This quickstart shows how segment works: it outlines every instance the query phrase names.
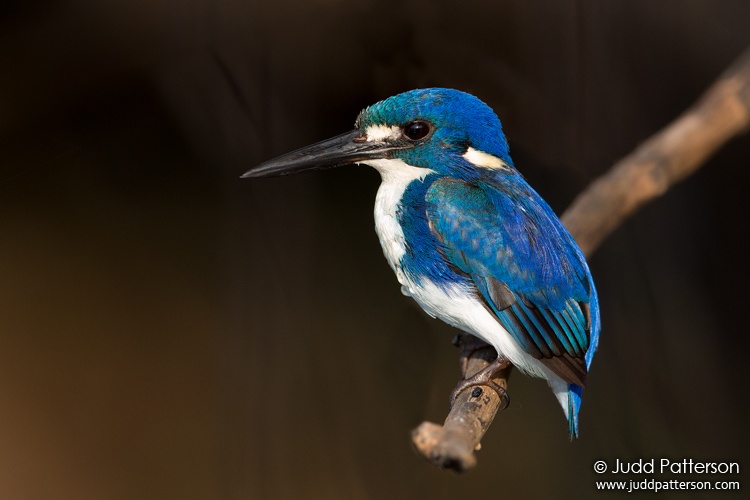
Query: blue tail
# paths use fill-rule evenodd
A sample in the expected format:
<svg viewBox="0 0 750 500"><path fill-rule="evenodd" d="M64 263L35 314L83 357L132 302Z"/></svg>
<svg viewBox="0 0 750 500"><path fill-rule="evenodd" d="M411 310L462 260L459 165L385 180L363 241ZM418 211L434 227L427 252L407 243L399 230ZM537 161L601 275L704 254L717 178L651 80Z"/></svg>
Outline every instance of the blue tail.
<svg viewBox="0 0 750 500"><path fill-rule="evenodd" d="M568 387L568 409L569 435L571 440L578 437L578 416L581 404L582 387L571 383Z"/></svg>
<svg viewBox="0 0 750 500"><path fill-rule="evenodd" d="M598 296L592 280L589 273L589 282L591 289L591 295L589 304L591 313L591 329L589 345L585 357L587 370L590 368L594 353L598 345L599 337L601 326L600 320ZM578 415L580 410L583 387L571 383L568 387L568 407L569 435L571 440L578 437ZM582 254L579 249L579 255L583 258Z"/></svg>

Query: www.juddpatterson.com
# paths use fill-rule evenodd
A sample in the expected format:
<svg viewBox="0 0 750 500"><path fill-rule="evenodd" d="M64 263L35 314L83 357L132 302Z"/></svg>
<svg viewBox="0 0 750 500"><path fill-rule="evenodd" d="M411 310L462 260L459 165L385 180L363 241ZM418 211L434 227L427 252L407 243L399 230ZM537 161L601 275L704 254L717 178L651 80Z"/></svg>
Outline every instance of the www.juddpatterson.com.
<svg viewBox="0 0 750 500"><path fill-rule="evenodd" d="M594 463L594 471L598 474L636 474L662 475L667 476L688 474L692 476L706 474L706 475L739 474L740 470L739 462L720 462L698 461L688 458L680 460L674 460L666 458L657 459L653 458L628 461L617 459L610 461L599 460ZM711 481L698 481L692 480L651 477L635 480L618 480L596 481L597 490L617 490L629 492L633 492L637 490L657 492L665 490L740 490L740 481L716 481L715 475Z"/></svg>
<svg viewBox="0 0 750 500"><path fill-rule="evenodd" d="M595 485L597 490L604 491L608 490L623 491L630 493L638 491L645 491L656 492L674 490L714 490L718 491L725 490L741 490L739 481L683 481L675 480L663 481L652 478L651 479L620 481L596 481Z"/></svg>

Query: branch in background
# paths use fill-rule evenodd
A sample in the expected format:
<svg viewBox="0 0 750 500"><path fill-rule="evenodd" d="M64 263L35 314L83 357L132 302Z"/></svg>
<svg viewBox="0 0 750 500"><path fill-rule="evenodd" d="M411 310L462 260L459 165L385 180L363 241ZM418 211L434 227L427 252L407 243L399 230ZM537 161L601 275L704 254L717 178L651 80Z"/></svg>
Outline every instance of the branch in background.
<svg viewBox="0 0 750 500"><path fill-rule="evenodd" d="M590 256L606 238L626 219L647 202L663 194L673 185L696 171L713 154L732 138L748 129L750 125L750 48L748 48L692 107L661 131L642 144L632 153L618 162L579 195L561 218L585 254ZM472 386L457 395L443 426L425 421L412 432L412 441L416 450L434 465L462 473L477 464L474 451L479 449L481 439L500 408L507 388L509 368L493 381L501 391L487 385ZM467 334L462 341L462 374L465 380L490 363L497 356L493 347Z"/></svg>
<svg viewBox="0 0 750 500"><path fill-rule="evenodd" d="M591 255L606 237L610 234L628 217L646 203L663 194L673 185L696 171L713 154L728 141L748 128L750 124L750 49L747 49L741 56L708 90L694 105L668 126L641 145L632 153L618 162L605 174L596 180L576 198L563 215L562 220L586 255Z"/></svg>

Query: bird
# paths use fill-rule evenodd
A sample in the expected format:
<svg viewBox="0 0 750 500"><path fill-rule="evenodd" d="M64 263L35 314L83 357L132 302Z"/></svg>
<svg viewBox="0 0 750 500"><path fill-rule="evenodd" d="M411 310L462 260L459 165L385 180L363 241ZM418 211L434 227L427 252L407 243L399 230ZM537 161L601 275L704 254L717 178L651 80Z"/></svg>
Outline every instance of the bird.
<svg viewBox="0 0 750 500"><path fill-rule="evenodd" d="M488 105L469 93L447 88L426 88L403 92L362 109L351 131L277 157L248 170L241 178L256 178L294 174L352 164L366 164L379 172L381 179L374 206L375 228L384 253L405 295L412 297L427 314L486 342L497 350L497 359L470 382L488 381L496 371L511 364L523 373L546 380L567 417L570 440L577 437L582 394L601 330L598 296L585 256L554 212L514 166L500 120Z"/></svg>

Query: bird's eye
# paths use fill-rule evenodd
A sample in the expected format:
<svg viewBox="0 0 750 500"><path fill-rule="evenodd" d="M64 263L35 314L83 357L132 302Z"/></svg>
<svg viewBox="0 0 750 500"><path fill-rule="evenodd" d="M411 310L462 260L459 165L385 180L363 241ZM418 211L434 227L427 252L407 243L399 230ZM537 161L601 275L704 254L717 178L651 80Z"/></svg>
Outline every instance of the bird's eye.
<svg viewBox="0 0 750 500"><path fill-rule="evenodd" d="M431 131L431 127L429 123L422 121L414 121L407 124L403 127L403 133L409 140L416 141L425 138Z"/></svg>

